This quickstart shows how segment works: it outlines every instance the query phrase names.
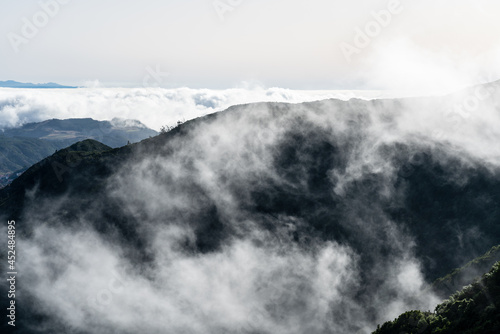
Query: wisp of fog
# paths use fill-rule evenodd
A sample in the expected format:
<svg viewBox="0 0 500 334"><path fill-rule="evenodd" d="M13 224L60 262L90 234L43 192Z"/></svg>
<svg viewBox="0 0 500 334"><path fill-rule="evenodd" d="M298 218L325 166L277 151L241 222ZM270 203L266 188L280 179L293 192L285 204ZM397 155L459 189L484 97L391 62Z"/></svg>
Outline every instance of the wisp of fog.
<svg viewBox="0 0 500 334"><path fill-rule="evenodd" d="M411 309L433 310L440 300L429 288L422 257L416 253L417 240L412 232L387 212L405 205L406 175L402 175L402 164L415 168L429 160L453 169L448 181L458 185L467 182L468 176L462 172L482 166L493 173L500 166L500 120L497 85L493 84L442 97L363 101L354 99L348 101L330 100L298 104L258 103L232 107L225 111L183 124L171 134L165 134L160 146L137 145L133 155L105 180L102 189L76 216L66 212L77 194L69 194L27 206L22 218L34 227L32 233L19 241L22 293L44 317L42 331L73 333L319 333L371 333L377 325ZM117 229L102 229L109 219L108 202L117 206L114 224L135 222L125 238Z"/></svg>

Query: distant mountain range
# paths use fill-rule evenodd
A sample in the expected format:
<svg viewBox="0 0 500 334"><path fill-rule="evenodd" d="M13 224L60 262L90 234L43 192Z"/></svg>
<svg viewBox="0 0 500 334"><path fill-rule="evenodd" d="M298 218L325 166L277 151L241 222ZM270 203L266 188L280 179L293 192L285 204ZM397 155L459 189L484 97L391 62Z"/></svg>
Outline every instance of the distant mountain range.
<svg viewBox="0 0 500 334"><path fill-rule="evenodd" d="M113 148L123 146L129 143L134 143L159 133L148 128L139 121L114 119L110 121L99 121L88 118L83 119L68 119L62 120L54 119L36 123L29 123L17 128L4 129L0 134L0 186L4 186L15 178L19 172L27 168L58 150L86 139L95 139Z"/></svg>
<svg viewBox="0 0 500 334"><path fill-rule="evenodd" d="M58 85L60 84L50 82L48 83L35 84L31 83L23 83L11 80L7 80L9 81L0 81L0 87L5 88L35 88L54 89L63 88L67 89L74 88L79 88L75 86L70 86Z"/></svg>

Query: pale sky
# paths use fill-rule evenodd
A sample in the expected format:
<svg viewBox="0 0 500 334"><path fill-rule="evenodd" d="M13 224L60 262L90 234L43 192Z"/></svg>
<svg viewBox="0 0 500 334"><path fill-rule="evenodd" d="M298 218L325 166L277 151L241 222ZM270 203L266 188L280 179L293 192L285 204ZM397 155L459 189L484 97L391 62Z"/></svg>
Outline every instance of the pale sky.
<svg viewBox="0 0 500 334"><path fill-rule="evenodd" d="M63 84L81 85L96 81L106 86L140 87L144 85L171 88L183 87L220 89L253 85L299 89L448 89L474 83L497 80L500 72L500 2L492 0L439 0L399 1L359 0L350 1L328 0L143 0L139 1L123 0L26 0L20 1L0 0L0 80L13 80L38 83L51 81ZM372 12L390 14L389 18L381 14L378 23ZM356 52L345 55L346 45L352 46ZM359 37L359 30L364 34L368 32L373 36ZM42 3L59 5L42 8ZM158 69L160 76L151 75Z"/></svg>

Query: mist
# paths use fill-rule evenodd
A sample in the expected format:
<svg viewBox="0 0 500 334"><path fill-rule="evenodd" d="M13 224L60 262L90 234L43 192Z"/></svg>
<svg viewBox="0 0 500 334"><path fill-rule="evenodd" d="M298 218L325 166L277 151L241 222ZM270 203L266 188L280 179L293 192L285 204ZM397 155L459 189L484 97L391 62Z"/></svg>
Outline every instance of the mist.
<svg viewBox="0 0 500 334"><path fill-rule="evenodd" d="M500 153L498 146L498 85L494 83L442 97L342 101L333 99L303 104L259 103L236 106L196 121L187 122L171 133L160 135L154 150L145 144L135 146L131 158L117 165L112 174L104 180L103 192L92 194L91 198L70 189L62 196L37 198L39 190L35 187L20 219L32 230L19 241L19 268L23 297L33 302L36 313L44 315L43 330L50 332L81 333L271 333L371 333L377 325L411 309L432 310L441 300L431 290L424 268L430 268L425 258L418 255L416 234L388 213L388 208L403 208L412 170L432 160L447 170L446 183L463 186L469 181L471 170L493 175L498 172ZM450 239L462 237L461 245L451 257L460 262L474 240L484 240L481 232L472 228L458 231Z"/></svg>
<svg viewBox="0 0 500 334"><path fill-rule="evenodd" d="M255 102L285 102L296 103L333 98L345 100L356 97L367 99L379 97L412 96L416 93L403 92L363 91L347 90L343 91L327 90L319 91L293 90L282 88L265 88L243 83L241 88L223 90L195 89L186 88L168 89L151 87L135 88L105 88L101 87L72 89L0 89L0 129L19 126L31 122L38 122L54 118L64 119L69 118L93 118L97 120L110 120L117 118L137 119L158 132L163 125L174 126L179 121L185 121L223 110L233 105Z"/></svg>

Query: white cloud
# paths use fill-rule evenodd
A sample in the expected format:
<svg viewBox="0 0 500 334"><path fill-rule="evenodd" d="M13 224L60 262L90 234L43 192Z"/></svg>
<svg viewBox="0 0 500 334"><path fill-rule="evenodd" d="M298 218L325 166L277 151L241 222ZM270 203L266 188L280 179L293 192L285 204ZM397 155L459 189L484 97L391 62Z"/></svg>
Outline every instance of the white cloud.
<svg viewBox="0 0 500 334"><path fill-rule="evenodd" d="M427 289L420 262L414 255L415 240L387 217L382 206L387 201L399 205L403 198L394 185L398 166L387 148L396 143L408 144L409 157L422 146L447 153L432 156L437 160L455 156L463 167L478 164L493 168L500 166L498 98L497 84L488 89L470 89L442 98L435 97L343 102L330 100L296 106L252 104L222 114L215 120L190 124L185 137L174 136L159 149L122 166L108 181L106 190L101 195L116 201L125 215L138 221L137 234L144 239L145 248L152 260L144 263L133 257L140 251L127 243L98 233L84 217L89 213L100 218L102 201L97 200L76 219L58 222L57 210L66 206L64 202L39 203L45 210L27 210L26 215L35 227L39 220L51 223L37 228L32 239L21 239L20 248L25 252L22 270L24 288L40 302L50 314L66 325L99 333L113 330L121 332L228 333L257 331L276 333L352 333L356 329L363 333L409 309L431 310L439 301ZM354 232L368 252L363 253L351 245L325 241L311 233L309 244L298 244L292 240L293 232L305 225L300 216L284 213L268 217L249 208L254 190L272 183L303 193L311 191L305 179L290 180L282 169L276 169L276 155L288 138L287 134L296 129L302 136L296 146L312 144L295 157L298 176L309 159L308 151L319 142L329 143L345 155L345 168L332 165L328 173L332 193L343 198L346 214L335 224ZM219 91L178 89L85 89L54 91L22 91L19 105L39 105L41 110L64 110L62 102L47 97L63 97L77 104L72 108L88 117L97 110L107 112L106 106L123 104L121 117L126 117L131 106L145 106L161 115L160 106L185 109L177 117L194 118L198 112L207 113L239 99L263 99L293 101L318 98L326 94L357 94L353 92L299 92L280 89ZM205 223L203 213L212 207L216 208L218 221L231 231L218 248L210 252L196 254L197 229ZM462 184L468 176L455 164L449 181ZM364 180L378 179L381 187L363 189ZM345 189L361 186L354 199L344 195ZM262 227L265 222L276 227L272 232ZM448 115L458 120L450 123ZM150 119L161 117L153 113Z"/></svg>
<svg viewBox="0 0 500 334"><path fill-rule="evenodd" d="M152 88L95 88L89 88L52 90L0 89L0 128L18 126L28 122L37 122L53 118L82 118L89 117L99 120L110 120L114 118L138 119L151 128L158 131L164 125L174 125L179 121L188 120L226 109L232 105L263 101L296 103L330 98L347 99L354 97L368 98L401 95L401 93L374 91L301 91L278 88L242 88L223 90L195 89L183 88L174 89Z"/></svg>
<svg viewBox="0 0 500 334"><path fill-rule="evenodd" d="M124 166L109 179L106 195L116 200L127 215L141 222L136 229L153 261L144 263L137 262L127 253L138 253L130 245L99 234L82 218L77 222L55 223L50 204L44 206L44 212L58 228L39 227L33 239L24 241L22 247L26 252L22 272L30 283L26 288L61 321L74 327L93 331L148 332L224 333L261 331L275 333L354 333L367 333L381 323L409 309L432 309L439 301L427 289L419 262L413 253L415 245L411 236L404 234L379 206L384 199L400 200L400 195L390 184L396 173L392 160L380 155L380 147L397 142L416 144L416 138L424 138L420 143L439 144L433 130L447 128L437 121L442 115L434 113L435 99L420 100L376 101L366 104L353 100L347 113L344 104L329 99L313 106L299 105L292 109L274 109L264 104L253 104L222 115L215 121L192 125L189 136L169 140L162 148ZM324 140L340 148L356 146L352 156L346 157L346 169L332 167L338 174L330 173L332 185L342 182L350 187L368 174L377 175L386 185L372 195L359 193L360 198L343 204L353 209L338 224L355 232L369 250L369 254L358 253L352 246L325 241L311 234L307 248L292 241L292 232L304 223L297 217L285 214L264 218L245 206L252 201L252 190L269 182L292 187L298 191L309 191L304 180L291 181L275 167L275 154L291 129L296 129L299 123L306 133L305 140L317 133ZM206 222L197 216L212 206L217 207L217 217L231 232L218 249L205 253L196 253L185 247L195 245L198 240L197 228ZM449 141L480 158L494 158L498 150L478 152L472 144L479 138L474 122L464 124L475 134L464 143L448 129ZM35 226L40 212L30 210L27 215ZM99 217L100 204L98 199L88 210ZM490 126L500 123L485 113L477 116L483 121L492 120ZM266 219L276 228L272 233L261 226ZM78 228L62 228L69 223L77 223ZM308 160L307 155L295 157L302 163ZM369 210L369 214L359 217L357 211ZM368 258L373 260L372 264L361 263ZM420 108L426 112L414 114ZM391 253L381 257L379 252Z"/></svg>

